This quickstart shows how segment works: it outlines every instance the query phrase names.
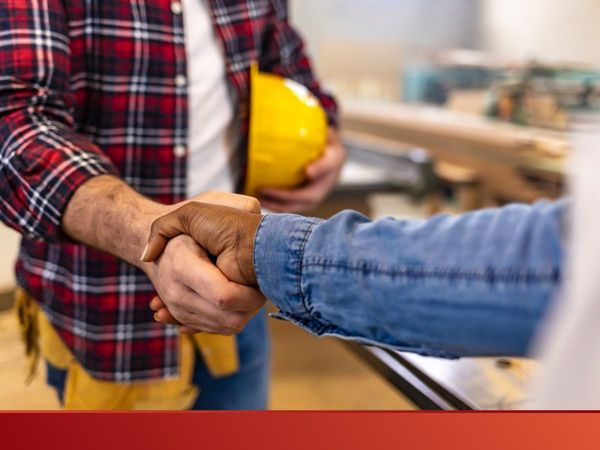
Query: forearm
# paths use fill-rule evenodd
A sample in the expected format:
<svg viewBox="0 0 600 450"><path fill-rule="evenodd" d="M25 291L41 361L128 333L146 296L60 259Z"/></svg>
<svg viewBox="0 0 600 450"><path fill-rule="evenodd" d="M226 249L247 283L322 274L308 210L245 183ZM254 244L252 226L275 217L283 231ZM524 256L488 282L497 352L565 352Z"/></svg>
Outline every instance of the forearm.
<svg viewBox="0 0 600 450"><path fill-rule="evenodd" d="M60 242L64 237L61 225L66 207L77 190L90 180L102 175L118 173L117 168L98 146L74 129L74 119L71 113L75 103L71 81L70 31L68 18L62 0L50 0L43 2L0 2L0 72L0 220L24 235L27 240L43 240L47 242Z"/></svg>
<svg viewBox="0 0 600 450"><path fill-rule="evenodd" d="M62 229L70 238L114 255L132 264L140 266L140 258L148 237L152 221L168 211L168 207L155 202L144 197L128 186L125 182L114 176L99 176L91 179L79 187L68 204L62 219Z"/></svg>
<svg viewBox="0 0 600 450"><path fill-rule="evenodd" d="M563 254L561 220L565 204L520 206L478 212L458 217L442 216L426 221L399 221L391 219L372 222L359 215L347 212L325 222L291 216L269 216L263 220L255 243L255 265L260 288L281 309L284 316L307 327L316 334L332 334L437 356L457 356L525 353L553 295L559 286Z"/></svg>

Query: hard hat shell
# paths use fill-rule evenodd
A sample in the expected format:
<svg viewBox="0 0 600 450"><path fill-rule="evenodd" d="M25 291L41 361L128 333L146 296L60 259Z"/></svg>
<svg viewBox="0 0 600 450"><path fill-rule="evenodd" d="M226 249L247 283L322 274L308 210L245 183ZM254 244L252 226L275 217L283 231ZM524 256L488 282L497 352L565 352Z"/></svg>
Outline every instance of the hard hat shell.
<svg viewBox="0 0 600 450"><path fill-rule="evenodd" d="M250 87L250 118L248 148L248 161L245 191L247 195L256 196L261 188L292 188L301 184L305 179L305 169L307 165L321 156L325 148L327 139L327 122L326 115L317 98L304 86L296 82L276 75L259 72L257 64L251 66Z"/></svg>

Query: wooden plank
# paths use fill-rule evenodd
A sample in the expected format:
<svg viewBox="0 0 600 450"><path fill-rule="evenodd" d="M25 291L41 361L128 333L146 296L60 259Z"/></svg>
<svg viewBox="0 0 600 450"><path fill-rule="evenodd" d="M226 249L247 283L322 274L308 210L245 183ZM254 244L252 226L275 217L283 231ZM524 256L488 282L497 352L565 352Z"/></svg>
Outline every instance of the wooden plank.
<svg viewBox="0 0 600 450"><path fill-rule="evenodd" d="M437 108L422 107L399 104L385 104L362 102L344 102L342 106L342 126L344 130L376 136L442 153L487 160L555 175L563 175L565 171L565 160L569 152L569 146L565 136L561 133L494 122L487 119Z"/></svg>
<svg viewBox="0 0 600 450"><path fill-rule="evenodd" d="M478 175L488 199L499 198L513 201L532 202L541 197L556 198L562 194L562 184L566 171L569 146L565 135L556 132L493 122L483 118L435 108L420 107L398 104L379 104L360 102L347 102L342 105L342 129L345 137L359 137L363 140L370 139L379 144L386 143L391 152L409 145L425 149L436 162L445 162L461 166L466 170L474 170ZM541 185L528 179L531 175L545 183Z"/></svg>

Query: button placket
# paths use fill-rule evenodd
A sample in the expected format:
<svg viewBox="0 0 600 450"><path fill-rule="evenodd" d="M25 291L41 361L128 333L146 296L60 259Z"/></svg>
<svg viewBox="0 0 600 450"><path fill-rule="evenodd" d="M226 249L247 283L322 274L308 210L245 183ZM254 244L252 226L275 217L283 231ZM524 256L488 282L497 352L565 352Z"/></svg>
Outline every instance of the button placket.
<svg viewBox="0 0 600 450"><path fill-rule="evenodd" d="M187 84L187 76L183 74L177 74L175 77L174 82L176 87L185 87Z"/></svg>
<svg viewBox="0 0 600 450"><path fill-rule="evenodd" d="M188 97L187 87L189 83L187 75L187 68L185 44L184 19L184 6L181 0L171 0L170 7L171 7L173 28L173 43L175 47L175 56L171 82L175 92L175 108L173 146L172 149L174 161L173 170L173 178L178 181L174 184L173 197L174 201L179 201L185 198L187 188L186 159L189 154L189 149L187 145L188 109Z"/></svg>
<svg viewBox="0 0 600 450"><path fill-rule="evenodd" d="M178 158L184 157L186 155L187 151L186 146L184 145L175 145L173 149L173 151L174 155Z"/></svg>
<svg viewBox="0 0 600 450"><path fill-rule="evenodd" d="M177 15L182 14L183 10L183 7L181 2L176 0L171 3L171 9L172 13Z"/></svg>

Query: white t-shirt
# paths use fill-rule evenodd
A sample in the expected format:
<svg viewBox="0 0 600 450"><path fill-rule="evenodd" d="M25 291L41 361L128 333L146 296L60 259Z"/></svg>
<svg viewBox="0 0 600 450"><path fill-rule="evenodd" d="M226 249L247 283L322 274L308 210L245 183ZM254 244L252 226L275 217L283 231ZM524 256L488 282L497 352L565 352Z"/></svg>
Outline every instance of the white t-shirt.
<svg viewBox="0 0 600 450"><path fill-rule="evenodd" d="M182 0L186 38L186 50L188 70L188 100L189 104L187 186L188 198L208 190L232 191L234 187L229 161L231 150L227 143L227 136L233 117L233 107L226 82L225 63L219 41L215 35L205 0Z"/></svg>

